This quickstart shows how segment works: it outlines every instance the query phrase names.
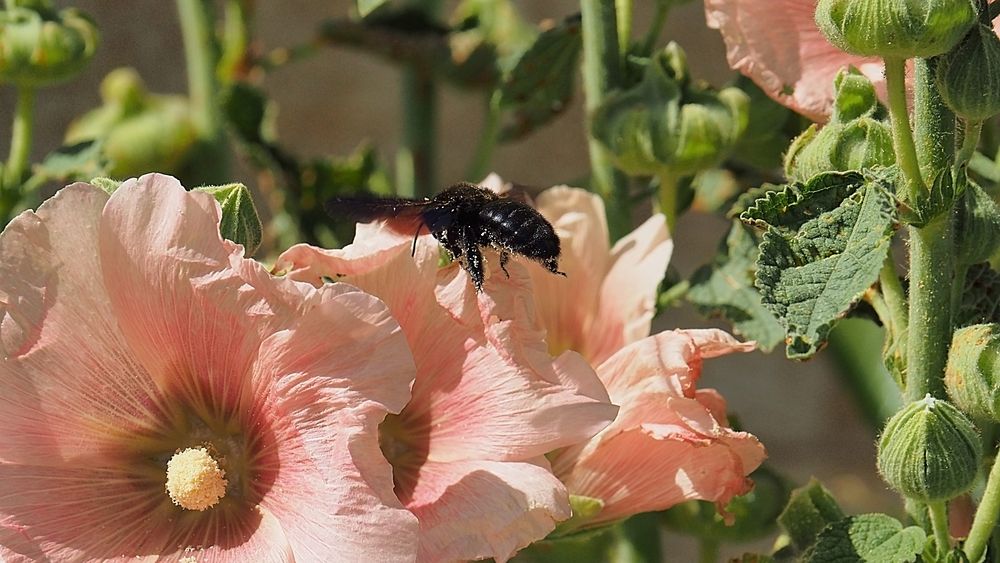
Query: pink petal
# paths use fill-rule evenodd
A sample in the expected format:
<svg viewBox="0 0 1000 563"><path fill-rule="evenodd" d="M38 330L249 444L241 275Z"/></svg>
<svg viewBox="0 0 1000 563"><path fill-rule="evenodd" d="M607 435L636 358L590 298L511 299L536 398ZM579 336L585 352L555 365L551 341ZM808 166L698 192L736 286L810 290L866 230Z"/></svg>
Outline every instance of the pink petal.
<svg viewBox="0 0 1000 563"><path fill-rule="evenodd" d="M148 429L160 413L158 406L148 400L159 395L158 386L130 356L112 312L109 297L102 283L101 264L96 251L101 209L108 198L101 190L79 183L63 190L40 207L36 215L27 211L12 222L0 238L1 267L0 292L4 314L2 328L5 353L0 364L0 383L5 391L0 396L0 459L36 464L61 463L64 458L105 452L125 429Z"/></svg>
<svg viewBox="0 0 1000 563"><path fill-rule="evenodd" d="M600 305L594 327L592 327L588 358L595 364L599 364L616 352L623 346L648 336L655 311L656 297L672 253L673 243L668 234L664 217L658 214L651 217L631 233L617 242L611 250L611 265L601 287ZM611 319L619 318L620 328Z"/></svg>
<svg viewBox="0 0 1000 563"><path fill-rule="evenodd" d="M841 51L826 41L814 22L815 0L705 0L705 10L708 26L720 30L727 47L727 58L730 66L751 78L766 93L780 103L818 122L826 121L831 111L833 98L833 80L839 69L854 65L880 88L883 81L883 68L880 60L855 56Z"/></svg>
<svg viewBox="0 0 1000 563"><path fill-rule="evenodd" d="M548 470L543 457L529 462L520 463L479 461L439 463L429 462L408 506L420 520L421 538L418 561L425 562L477 559L491 557L501 562L506 561L516 551L544 537L554 529L556 522L568 518L571 513L565 488Z"/></svg>
<svg viewBox="0 0 1000 563"><path fill-rule="evenodd" d="M532 275L541 319L548 332L547 339L552 351L571 349L579 352L593 364L599 364L623 346L648 335L655 306L655 296L669 261L672 247L662 215L652 217L610 249L603 202L599 197L584 190L560 186L543 191L537 201L539 210L555 227L562 243L561 269L568 274L565 278L533 270Z"/></svg>

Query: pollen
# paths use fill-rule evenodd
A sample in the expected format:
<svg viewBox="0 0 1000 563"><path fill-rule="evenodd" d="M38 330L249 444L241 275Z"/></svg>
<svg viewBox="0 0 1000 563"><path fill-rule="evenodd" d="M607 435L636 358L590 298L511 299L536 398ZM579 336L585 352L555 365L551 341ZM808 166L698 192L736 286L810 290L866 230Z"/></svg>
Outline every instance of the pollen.
<svg viewBox="0 0 1000 563"><path fill-rule="evenodd" d="M183 449L174 454L167 465L166 491L175 504L189 510L203 511L216 505L225 495L227 483L224 471L205 447Z"/></svg>

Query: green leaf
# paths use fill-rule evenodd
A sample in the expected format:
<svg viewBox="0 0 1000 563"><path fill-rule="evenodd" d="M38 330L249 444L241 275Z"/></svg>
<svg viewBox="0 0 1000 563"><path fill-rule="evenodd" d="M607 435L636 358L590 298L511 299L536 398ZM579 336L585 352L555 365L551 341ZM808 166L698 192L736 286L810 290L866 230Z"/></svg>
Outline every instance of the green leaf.
<svg viewBox="0 0 1000 563"><path fill-rule="evenodd" d="M796 549L803 551L813 544L822 530L829 524L843 519L844 515L834 498L816 479L811 479L807 485L793 491L790 500L782 513L778 517L778 522L788 535Z"/></svg>
<svg viewBox="0 0 1000 563"><path fill-rule="evenodd" d="M692 276L686 299L704 315L721 315L732 323L735 332L748 339L756 340L760 349L770 351L783 340L784 330L777 318L763 305L760 294L753 284L758 254L757 241L749 231L738 222L734 222L712 263L699 268Z"/></svg>
<svg viewBox="0 0 1000 563"><path fill-rule="evenodd" d="M901 219L911 225L922 227L938 216L953 209L956 199L961 196L965 189L965 181L957 185L953 175L950 169L942 170L936 175L930 190L921 190L916 199L911 202L900 202L904 205Z"/></svg>
<svg viewBox="0 0 1000 563"><path fill-rule="evenodd" d="M578 15L567 19L562 23L539 34L532 45L522 56L500 86L500 107L511 115L501 134L502 140L509 141L521 138L550 121L566 109L574 89L576 72L579 65L579 57L582 50L581 21Z"/></svg>
<svg viewBox="0 0 1000 563"><path fill-rule="evenodd" d="M616 526L606 526L595 530L590 530L559 538L547 538L533 543L526 548L520 551L511 559L511 563L579 563L585 561L595 561L612 560L610 554L619 539Z"/></svg>
<svg viewBox="0 0 1000 563"><path fill-rule="evenodd" d="M49 154L34 170L35 174L40 175L46 180L55 180L66 182L86 180L94 177L103 176L106 172L108 163L102 150L102 143L98 140L90 140L60 147Z"/></svg>
<svg viewBox="0 0 1000 563"><path fill-rule="evenodd" d="M894 201L883 181L876 178L865 179L858 172L820 174L804 184L794 183L759 200L740 216L743 220L766 228L760 248L756 285L760 289L763 303L784 323L786 334L786 355L794 359L808 359L824 345L829 332L876 281L893 234Z"/></svg>
<svg viewBox="0 0 1000 563"><path fill-rule="evenodd" d="M249 256L256 251L262 241L262 225L248 189L245 185L236 183L219 186L210 186L200 187L193 190L210 194L219 202L222 212L220 231L223 237L231 241L244 246L244 255Z"/></svg>
<svg viewBox="0 0 1000 563"><path fill-rule="evenodd" d="M843 519L830 525L821 532L816 542L803 558L806 563L840 563L848 561L879 563L906 563L916 561L919 554L923 551L926 534L921 528L914 526L904 528L900 522L893 518L883 514L864 514Z"/></svg>
<svg viewBox="0 0 1000 563"><path fill-rule="evenodd" d="M359 14L363 17L367 16L382 5L386 3L389 0L357 0L357 6Z"/></svg>

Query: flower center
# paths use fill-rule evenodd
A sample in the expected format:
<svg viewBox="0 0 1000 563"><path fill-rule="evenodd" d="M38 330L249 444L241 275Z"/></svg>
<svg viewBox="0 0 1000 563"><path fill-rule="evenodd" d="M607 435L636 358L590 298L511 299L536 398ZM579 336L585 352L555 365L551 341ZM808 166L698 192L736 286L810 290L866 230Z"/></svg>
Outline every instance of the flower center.
<svg viewBox="0 0 1000 563"><path fill-rule="evenodd" d="M175 504L189 510L203 511L214 506L225 496L227 484L223 470L205 447L189 448L176 452L167 463L166 491Z"/></svg>

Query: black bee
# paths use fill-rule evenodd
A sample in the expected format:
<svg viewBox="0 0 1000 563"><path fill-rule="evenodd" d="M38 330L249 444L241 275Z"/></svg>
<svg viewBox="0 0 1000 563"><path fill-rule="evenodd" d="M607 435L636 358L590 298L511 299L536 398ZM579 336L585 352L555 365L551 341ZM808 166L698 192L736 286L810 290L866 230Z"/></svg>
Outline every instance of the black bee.
<svg viewBox="0 0 1000 563"><path fill-rule="evenodd" d="M384 198L332 198L325 203L326 211L333 216L349 217L360 222L370 222L377 219L412 218L417 219L416 236L425 227L469 274L477 290L481 292L484 279L484 259L481 251L482 247L490 247L499 252L499 263L502 270L509 276L505 266L513 252L538 262L550 272L566 276L557 269L560 252L560 241L551 224L535 209L523 202L502 197L490 190L474 184L462 182L451 186L430 199Z"/></svg>

